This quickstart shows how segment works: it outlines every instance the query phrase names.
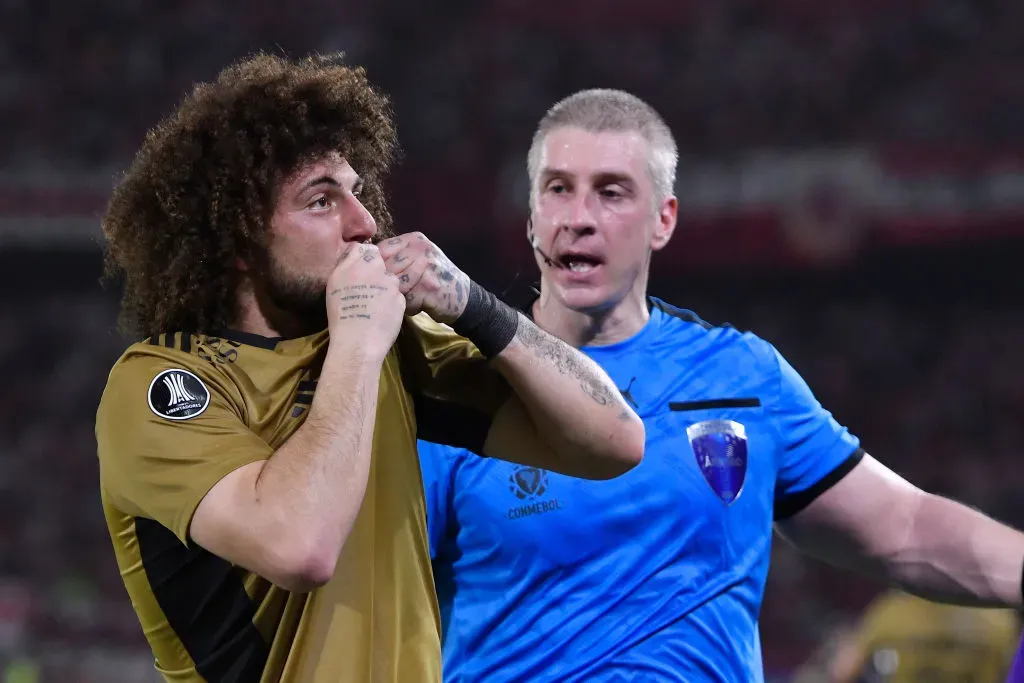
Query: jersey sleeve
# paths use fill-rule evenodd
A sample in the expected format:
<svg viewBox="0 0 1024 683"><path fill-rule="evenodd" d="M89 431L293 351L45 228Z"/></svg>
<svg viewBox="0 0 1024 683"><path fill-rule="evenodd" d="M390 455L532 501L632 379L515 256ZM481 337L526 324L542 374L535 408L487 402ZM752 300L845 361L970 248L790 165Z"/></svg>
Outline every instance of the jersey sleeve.
<svg viewBox="0 0 1024 683"><path fill-rule="evenodd" d="M447 636L455 592L455 572L453 561L457 554L457 524L455 512L455 478L460 464L465 457L475 457L465 450L421 440L418 444L426 505L430 555L441 622L442 644Z"/></svg>
<svg viewBox="0 0 1024 683"><path fill-rule="evenodd" d="M464 450L421 440L417 442L424 488L427 513L427 522L431 559L436 561L448 535L449 527L453 520L453 492L454 462Z"/></svg>
<svg viewBox="0 0 1024 683"><path fill-rule="evenodd" d="M770 407L778 434L781 459L776 482L775 503L775 518L779 520L793 516L846 475L863 457L859 439L838 423L829 411L825 410L815 397L805 381L777 350L771 347L771 353L778 370L778 387L774 402Z"/></svg>
<svg viewBox="0 0 1024 683"><path fill-rule="evenodd" d="M128 515L152 519L172 531L184 543L189 544L188 533L193 514L206 493L223 477L243 465L269 458L273 449L245 425L240 406L244 405L234 385L184 352L176 359L170 350L163 356L141 353L127 356L112 369L97 413L96 428L101 485L107 498L115 507Z"/></svg>
<svg viewBox="0 0 1024 683"><path fill-rule="evenodd" d="M500 373L493 369L474 345L447 326L434 321L424 313L406 319L398 341L403 380L414 400L419 438L433 443L464 448L480 454L494 416L511 395L511 389Z"/></svg>

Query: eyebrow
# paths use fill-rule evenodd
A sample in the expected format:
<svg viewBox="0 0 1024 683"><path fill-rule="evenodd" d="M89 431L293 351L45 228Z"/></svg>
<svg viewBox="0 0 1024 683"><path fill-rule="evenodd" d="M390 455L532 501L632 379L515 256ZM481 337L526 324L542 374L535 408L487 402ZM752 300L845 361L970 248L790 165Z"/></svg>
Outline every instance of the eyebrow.
<svg viewBox="0 0 1024 683"><path fill-rule="evenodd" d="M633 176L625 172L607 171L600 171L594 174L594 178L601 184L616 183L626 185L632 185L635 181Z"/></svg>
<svg viewBox="0 0 1024 683"><path fill-rule="evenodd" d="M334 187L341 188L342 186L333 176L325 175L317 178L311 181L304 186L300 192L303 192L319 185L328 185ZM360 187L365 183L362 177L357 175L354 179L352 186L353 190Z"/></svg>
<svg viewBox="0 0 1024 683"><path fill-rule="evenodd" d="M303 187L303 191L307 190L318 185L324 184L336 187L340 187L340 185L335 178L325 175L312 180Z"/></svg>
<svg viewBox="0 0 1024 683"><path fill-rule="evenodd" d="M588 176L598 184L618 183L623 184L633 184L634 178L629 174L624 172L604 170L600 170ZM578 174L562 169L547 167L541 170L539 177L545 180L555 178L564 177L579 178Z"/></svg>

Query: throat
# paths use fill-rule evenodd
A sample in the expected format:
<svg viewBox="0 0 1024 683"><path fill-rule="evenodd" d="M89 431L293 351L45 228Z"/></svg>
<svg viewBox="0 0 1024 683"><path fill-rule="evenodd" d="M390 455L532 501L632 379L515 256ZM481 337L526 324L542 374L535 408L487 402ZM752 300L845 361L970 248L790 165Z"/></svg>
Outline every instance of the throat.
<svg viewBox="0 0 1024 683"><path fill-rule="evenodd" d="M278 305L276 301L263 290L250 286L239 287L238 310L238 319L232 323L233 329L265 337L290 339L302 337L317 333L326 328L327 324L325 304L318 301L307 306L300 307L296 306L286 309Z"/></svg>
<svg viewBox="0 0 1024 683"><path fill-rule="evenodd" d="M533 318L541 328L577 348L589 346L606 346L626 340L637 334L647 323L649 316L645 298L635 301L630 297L609 308L593 311L582 311L569 308L552 295L543 292L532 307Z"/></svg>

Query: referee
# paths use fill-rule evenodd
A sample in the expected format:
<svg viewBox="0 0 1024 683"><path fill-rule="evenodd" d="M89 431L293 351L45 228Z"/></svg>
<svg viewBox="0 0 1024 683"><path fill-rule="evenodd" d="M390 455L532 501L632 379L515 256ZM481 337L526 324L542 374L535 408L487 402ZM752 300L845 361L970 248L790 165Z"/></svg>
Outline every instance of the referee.
<svg viewBox="0 0 1024 683"><path fill-rule="evenodd" d="M708 324L691 312L646 295L650 258L669 241L676 225L677 199L672 195L678 154L671 132L652 107L623 91L595 90L578 92L555 105L541 120L528 156L531 218L525 230L540 269L540 290L528 308L538 325L582 350L605 368L646 425L647 449L640 467L607 483L578 481L545 470L474 458L462 450L425 443L421 447L434 565L445 620L444 667L447 681L619 681L754 682L763 680L758 622L775 526L805 552L899 585L928 599L978 605L1020 607L1024 536L958 503L920 491L865 453L858 439L820 405L802 378L773 346L754 335Z"/></svg>

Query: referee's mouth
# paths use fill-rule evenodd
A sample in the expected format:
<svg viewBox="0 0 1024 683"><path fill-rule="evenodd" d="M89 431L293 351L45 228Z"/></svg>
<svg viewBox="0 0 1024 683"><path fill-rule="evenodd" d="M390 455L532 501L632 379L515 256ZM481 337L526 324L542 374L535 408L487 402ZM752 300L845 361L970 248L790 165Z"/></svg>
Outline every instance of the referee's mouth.
<svg viewBox="0 0 1024 683"><path fill-rule="evenodd" d="M574 273L588 273L603 265L603 261L599 258L591 254L579 252L575 252L567 251L557 257L556 262L560 267Z"/></svg>

